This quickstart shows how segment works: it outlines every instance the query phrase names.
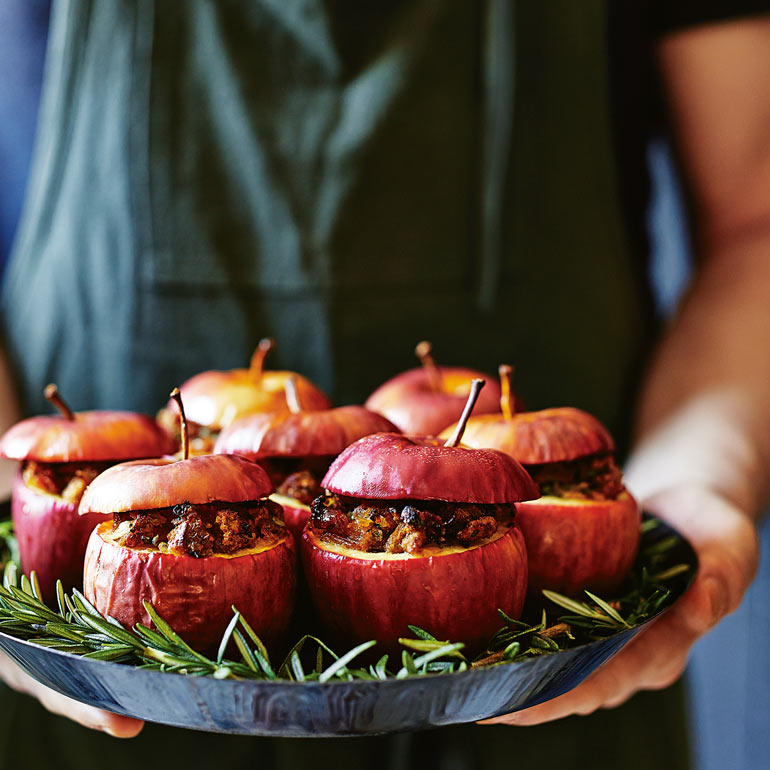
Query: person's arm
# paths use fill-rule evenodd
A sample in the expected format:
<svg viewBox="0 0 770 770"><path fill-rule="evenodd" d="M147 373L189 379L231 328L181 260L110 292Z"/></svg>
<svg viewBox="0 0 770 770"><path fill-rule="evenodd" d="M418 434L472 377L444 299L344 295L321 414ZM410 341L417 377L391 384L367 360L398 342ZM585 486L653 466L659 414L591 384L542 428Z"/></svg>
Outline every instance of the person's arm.
<svg viewBox="0 0 770 770"><path fill-rule="evenodd" d="M659 55L694 211L698 268L693 284L653 360L642 393L638 415L638 439L628 465L627 484L648 509L672 524L694 544L700 561L699 574L686 596L669 612L575 690L552 701L494 721L526 725L618 705L638 690L664 688L680 675L692 644L728 613L736 609L755 572L759 558L755 522L767 500L770 477L770 18L720 24L679 33L661 42Z"/></svg>

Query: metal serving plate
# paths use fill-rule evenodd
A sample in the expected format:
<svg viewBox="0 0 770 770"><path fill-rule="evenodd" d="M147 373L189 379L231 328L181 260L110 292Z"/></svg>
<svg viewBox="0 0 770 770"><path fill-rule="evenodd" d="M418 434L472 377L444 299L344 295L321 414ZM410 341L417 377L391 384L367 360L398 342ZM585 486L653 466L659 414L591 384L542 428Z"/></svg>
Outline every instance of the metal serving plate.
<svg viewBox="0 0 770 770"><path fill-rule="evenodd" d="M461 672L384 681L318 682L301 683L284 681L218 680L208 677L193 677L140 669L125 665L92 660L38 646L0 633L0 648L38 681L74 699L123 715L175 726L222 733L300 737L360 735L410 730L473 721L526 708L568 692L622 648L654 618L639 626L600 641L518 662ZM663 523L643 536L642 547L647 547L664 537L677 536L680 540L671 553L673 558L692 567L688 577L674 585L672 601L677 601L690 585L697 569L697 557L687 541Z"/></svg>

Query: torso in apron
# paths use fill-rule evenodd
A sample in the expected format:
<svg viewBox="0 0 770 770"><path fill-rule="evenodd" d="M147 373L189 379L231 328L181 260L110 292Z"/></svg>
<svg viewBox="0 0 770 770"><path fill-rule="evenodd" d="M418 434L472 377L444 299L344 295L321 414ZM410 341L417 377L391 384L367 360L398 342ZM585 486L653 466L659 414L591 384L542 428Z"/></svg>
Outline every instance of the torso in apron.
<svg viewBox="0 0 770 770"><path fill-rule="evenodd" d="M413 364L412 351L418 339L432 339L439 360L493 370L503 360L517 365L517 386L530 406L573 404L598 413L617 433L627 427L629 396L649 335L649 308L623 234L616 202L608 111L604 3L472 3L427 1L175 2L68 0L54 8L37 156L24 219L3 294L3 321L29 411L40 411L43 384L54 379L76 408L115 407L155 411L173 386L201 369L243 366L259 336L274 335L279 343L272 366L298 369L330 391L337 402L360 401L383 379ZM258 756L274 764L349 762L407 767L420 750L431 751L433 765L494 767L558 756L559 767L634 767L633 760L649 758L655 768L682 767L676 707L647 707L643 699L628 710L535 730L465 727L397 738L297 744L172 733L155 728L119 751L124 757L203 757L208 748L233 768ZM52 719L61 742L41 743L35 751L56 752L60 766L102 738ZM19 731L29 721L18 712Z"/></svg>
<svg viewBox="0 0 770 770"><path fill-rule="evenodd" d="M4 293L4 321L29 409L43 409L41 386L55 378L77 407L158 408L172 386L201 369L244 366L259 336L273 335L280 345L271 364L299 369L344 401L360 401L383 379L414 363L412 348L419 339L432 338L439 360L493 369L503 360L517 365L517 384L530 406L574 403L595 412L617 430L627 422L628 388L647 340L648 306L624 241L615 196L607 95L603 4L547 6L539 4L403 2L354 2L157 3L139 0L104 3L70 0L55 7L38 150L27 207Z"/></svg>

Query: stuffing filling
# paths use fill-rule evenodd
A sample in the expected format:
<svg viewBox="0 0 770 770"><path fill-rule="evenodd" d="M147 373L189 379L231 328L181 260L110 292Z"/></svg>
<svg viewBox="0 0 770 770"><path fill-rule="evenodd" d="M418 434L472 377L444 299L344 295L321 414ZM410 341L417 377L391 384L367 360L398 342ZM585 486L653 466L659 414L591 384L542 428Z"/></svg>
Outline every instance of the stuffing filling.
<svg viewBox="0 0 770 770"><path fill-rule="evenodd" d="M602 453L572 461L525 466L539 488L542 496L554 496L568 499L593 500L615 500L624 490L622 473L611 455Z"/></svg>
<svg viewBox="0 0 770 770"><path fill-rule="evenodd" d="M61 498L70 503L78 503L86 487L101 473L115 463L51 463L31 461L24 461L22 469L22 475L24 482L27 486Z"/></svg>
<svg viewBox="0 0 770 770"><path fill-rule="evenodd" d="M265 469L276 488L276 492L282 495L293 498L306 505L310 505L314 499L323 493L320 483L333 459L332 455L319 457L273 458L262 458L257 461Z"/></svg>
<svg viewBox="0 0 770 770"><path fill-rule="evenodd" d="M415 553L430 545L445 547L455 546L470 547L494 535L500 525L510 525L514 515L514 505L493 505L463 504L438 501L376 501L345 497L327 492L314 500L311 506L310 524L323 541L335 543L366 552L403 553Z"/></svg>
<svg viewBox="0 0 770 770"><path fill-rule="evenodd" d="M113 518L113 537L119 545L132 548L149 548L177 555L187 555L199 558L217 555L229 555L242 550L271 545L284 537L285 533L281 506L269 500L259 500L240 503L216 502L195 505L185 502L169 508L114 513Z"/></svg>

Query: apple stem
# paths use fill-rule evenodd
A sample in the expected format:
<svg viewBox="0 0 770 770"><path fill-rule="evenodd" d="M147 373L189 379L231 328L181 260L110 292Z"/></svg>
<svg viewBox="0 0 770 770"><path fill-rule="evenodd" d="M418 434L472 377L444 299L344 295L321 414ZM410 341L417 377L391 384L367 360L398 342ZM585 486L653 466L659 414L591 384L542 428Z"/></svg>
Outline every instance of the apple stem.
<svg viewBox="0 0 770 770"><path fill-rule="evenodd" d="M265 358L275 348L275 343L273 339L267 337L260 340L251 358L249 370L252 380L256 382L260 381L263 375L263 370Z"/></svg>
<svg viewBox="0 0 770 770"><path fill-rule="evenodd" d="M189 459L189 434L188 425L179 388L174 388L170 394L170 398L176 402L179 410L180 418L180 428L182 448L182 455L184 460Z"/></svg>
<svg viewBox="0 0 770 770"><path fill-rule="evenodd" d="M287 405L291 413L296 414L300 413L302 411L302 407L297 388L296 377L293 374L284 381L284 387Z"/></svg>
<svg viewBox="0 0 770 770"><path fill-rule="evenodd" d="M425 370L431 389L435 392L442 392L442 377L439 369L432 355L432 344L428 341L420 341L415 348L415 353L421 362Z"/></svg>
<svg viewBox="0 0 770 770"><path fill-rule="evenodd" d="M515 403L511 393L511 384L513 372L513 367L506 364L501 364L498 369L501 385L501 393L500 406L505 420L512 420L515 410Z"/></svg>
<svg viewBox="0 0 770 770"><path fill-rule="evenodd" d="M472 410L485 383L484 379L472 379L470 392L460 419L455 427L452 436L445 442L444 446L449 447L455 447L460 443Z"/></svg>
<svg viewBox="0 0 770 770"><path fill-rule="evenodd" d="M65 418L71 421L75 421L75 415L74 413L60 395L56 384L51 383L46 386L44 390L44 396L50 403L54 405Z"/></svg>

